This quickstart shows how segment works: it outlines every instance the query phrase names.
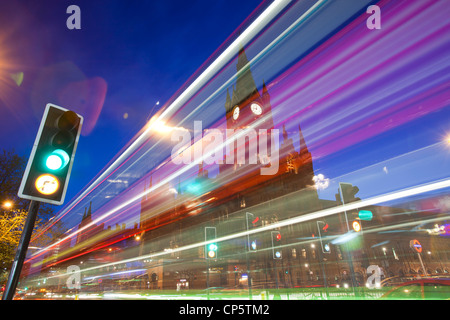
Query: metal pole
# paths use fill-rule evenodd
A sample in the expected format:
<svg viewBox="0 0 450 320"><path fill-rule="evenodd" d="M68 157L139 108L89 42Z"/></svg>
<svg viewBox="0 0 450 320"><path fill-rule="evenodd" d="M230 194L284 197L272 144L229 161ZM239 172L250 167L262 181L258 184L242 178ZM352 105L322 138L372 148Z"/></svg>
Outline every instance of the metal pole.
<svg viewBox="0 0 450 320"><path fill-rule="evenodd" d="M31 201L30 204L27 217L18 247L16 253L15 257L8 279L2 299L3 300L12 300L14 296L21 272L22 268L26 255L32 232L33 231L40 203L39 201Z"/></svg>
<svg viewBox="0 0 450 320"><path fill-rule="evenodd" d="M207 275L206 284L207 296L207 300L211 299L210 298L209 285L209 275L210 263L208 258L206 258L207 266L207 268L206 273L207 271L206 277Z"/></svg>
<svg viewBox="0 0 450 320"><path fill-rule="evenodd" d="M354 269L352 257L348 244L349 243L345 243L344 246L346 250L346 253L348 260L351 276L352 288L355 298L359 295L356 289L357 284L354 272ZM339 183L339 191L341 199L343 206L345 205L344 197L341 183ZM346 209L344 212L347 228L347 232L351 232L350 231Z"/></svg>
<svg viewBox="0 0 450 320"><path fill-rule="evenodd" d="M425 268L423 261L421 257L421 255L418 251L417 255L418 253L418 257L420 261L422 268L424 272L424 275L427 276L428 276L428 274Z"/></svg>
<svg viewBox="0 0 450 320"><path fill-rule="evenodd" d="M249 253L251 249L250 237L248 233L247 235L247 240L246 257L247 277L248 290L249 294L249 299L252 300L252 281L250 272ZM252 220L254 215L252 213L246 212L246 225L247 233L250 229L249 221L249 217L251 214Z"/></svg>
<svg viewBox="0 0 450 320"><path fill-rule="evenodd" d="M247 281L248 285L249 299L252 300L252 282L250 272L249 255L248 257L249 253L247 250L246 254L246 258L247 274Z"/></svg>

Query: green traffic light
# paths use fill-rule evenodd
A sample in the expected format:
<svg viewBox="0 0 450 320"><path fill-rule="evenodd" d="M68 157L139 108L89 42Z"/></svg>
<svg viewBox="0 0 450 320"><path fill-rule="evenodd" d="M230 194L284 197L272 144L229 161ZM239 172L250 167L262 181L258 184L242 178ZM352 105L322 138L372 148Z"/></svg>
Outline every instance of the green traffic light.
<svg viewBox="0 0 450 320"><path fill-rule="evenodd" d="M371 221L373 217L373 213L371 211L367 210L360 210L358 213L358 217L362 220L367 221Z"/></svg>
<svg viewBox="0 0 450 320"><path fill-rule="evenodd" d="M68 164L70 159L68 153L61 149L57 149L52 152L46 159L45 164L48 169L55 171L55 170L59 170L63 168Z"/></svg>
<svg viewBox="0 0 450 320"><path fill-rule="evenodd" d="M218 246L214 243L212 243L208 245L208 253L207 253L209 258L215 258L216 256L216 252L218 248Z"/></svg>

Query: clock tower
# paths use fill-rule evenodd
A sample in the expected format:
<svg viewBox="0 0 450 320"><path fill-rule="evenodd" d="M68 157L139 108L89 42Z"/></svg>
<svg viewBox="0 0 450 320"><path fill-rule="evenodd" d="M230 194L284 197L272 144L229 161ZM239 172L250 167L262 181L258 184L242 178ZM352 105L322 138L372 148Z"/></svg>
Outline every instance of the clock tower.
<svg viewBox="0 0 450 320"><path fill-rule="evenodd" d="M294 207L302 211L307 212L318 208L318 195L313 182L314 172L311 154L307 146L301 129L298 124L298 132L288 132L283 123L283 134L279 143L278 171L272 175L261 176L260 169L263 165L258 153L257 164L250 164L248 151L251 143L257 143L257 141L246 141L245 146L245 164L239 163L235 156L233 165L231 159L227 159L228 153L224 157L223 164L219 164L219 174L224 180L235 179L233 183L225 187L236 193L239 201L238 207L252 205L293 192L298 192L299 196ZM272 115L272 107L267 86L263 79L261 92L257 89L245 51L241 48L238 55L236 68L237 74L235 86L227 90L225 105L226 123L226 129L236 130L250 128L254 130L259 134L260 130L267 133L267 147L269 162L271 159L271 131L274 127L274 121ZM300 150L296 151L294 145L294 139L300 144ZM236 150L229 150L236 153L237 147L235 143ZM294 134L290 139L289 133Z"/></svg>
<svg viewBox="0 0 450 320"><path fill-rule="evenodd" d="M273 122L270 101L270 97L264 81L261 95L257 88L250 68L250 64L243 48L241 48L238 55L236 86L232 88L232 94L230 99L230 91L227 92L225 107L227 123L227 129L240 129L245 128L251 125L255 130L262 129L268 130L273 129Z"/></svg>
<svg viewBox="0 0 450 320"><path fill-rule="evenodd" d="M238 55L236 70L237 72L236 85L232 87L231 97L228 89L225 103L226 121L227 129L236 130L248 128L252 128L258 135L261 130L267 134L267 148L269 156L271 149L271 139L270 130L274 128L269 93L263 80L262 90L261 94L257 88L250 68L250 64L248 60L244 49L241 48ZM249 164L248 145L247 143L245 159L248 168ZM225 161L227 164L221 165L220 171L230 167L229 163ZM234 169L236 170L238 166L235 159ZM259 154L257 160L257 165L260 166ZM253 141L249 143L257 143L257 141Z"/></svg>

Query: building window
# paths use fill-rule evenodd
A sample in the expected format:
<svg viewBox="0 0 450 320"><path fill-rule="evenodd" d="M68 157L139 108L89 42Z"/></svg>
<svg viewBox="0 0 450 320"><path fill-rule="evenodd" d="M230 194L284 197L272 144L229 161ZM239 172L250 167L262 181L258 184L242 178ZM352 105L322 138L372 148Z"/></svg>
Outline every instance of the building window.
<svg viewBox="0 0 450 320"><path fill-rule="evenodd" d="M302 248L301 250L301 254L302 258L306 259L307 257L306 249Z"/></svg>
<svg viewBox="0 0 450 320"><path fill-rule="evenodd" d="M297 257L296 249L294 247L291 252L292 253L292 257L295 258Z"/></svg>

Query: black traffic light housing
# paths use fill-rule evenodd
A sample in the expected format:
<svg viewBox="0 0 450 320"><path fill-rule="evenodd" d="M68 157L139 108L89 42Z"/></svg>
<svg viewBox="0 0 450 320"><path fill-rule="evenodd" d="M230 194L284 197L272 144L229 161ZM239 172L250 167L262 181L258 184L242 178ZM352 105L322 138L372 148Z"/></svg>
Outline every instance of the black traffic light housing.
<svg viewBox="0 0 450 320"><path fill-rule="evenodd" d="M349 183L340 183L339 186L338 192L335 196L338 204L342 204L342 200L343 200L345 204L351 203L352 202L362 200L358 197L355 195L359 192L359 188Z"/></svg>
<svg viewBox="0 0 450 320"><path fill-rule="evenodd" d="M349 203L361 200L358 196L357 198L356 195L359 191L359 188L349 183L339 183L339 187L338 192L335 196L338 204L349 204ZM361 220L359 217L359 209L354 209L346 212L349 222L349 228L356 232L362 232L362 225Z"/></svg>
<svg viewBox="0 0 450 320"><path fill-rule="evenodd" d="M47 104L44 113L34 145L19 189L18 196L25 199L34 200L57 205L61 205L64 201L70 175L83 121L83 117L70 110L51 104Z"/></svg>

